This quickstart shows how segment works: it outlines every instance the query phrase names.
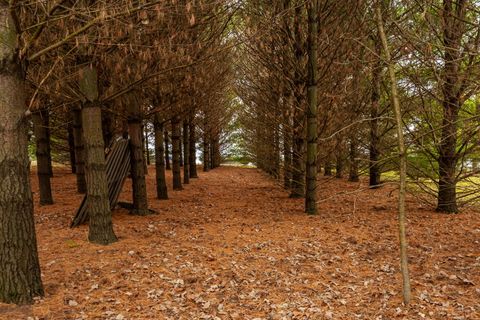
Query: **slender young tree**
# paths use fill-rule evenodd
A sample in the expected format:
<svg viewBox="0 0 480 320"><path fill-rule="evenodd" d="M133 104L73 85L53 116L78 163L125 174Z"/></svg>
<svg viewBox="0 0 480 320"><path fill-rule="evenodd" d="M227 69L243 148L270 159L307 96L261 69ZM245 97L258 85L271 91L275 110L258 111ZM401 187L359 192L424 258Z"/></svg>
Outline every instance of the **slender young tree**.
<svg viewBox="0 0 480 320"><path fill-rule="evenodd" d="M397 80L388 42L383 23L381 1L378 1L375 8L378 32L380 37L389 73L392 105L394 110L397 132L397 138L400 162L399 173L400 171L400 182L398 206L399 235L400 243L400 261L403 284L403 300L405 304L409 304L411 297L410 278L408 268L407 243L405 222L405 202L407 170L407 152L404 139L402 115L397 86Z"/></svg>

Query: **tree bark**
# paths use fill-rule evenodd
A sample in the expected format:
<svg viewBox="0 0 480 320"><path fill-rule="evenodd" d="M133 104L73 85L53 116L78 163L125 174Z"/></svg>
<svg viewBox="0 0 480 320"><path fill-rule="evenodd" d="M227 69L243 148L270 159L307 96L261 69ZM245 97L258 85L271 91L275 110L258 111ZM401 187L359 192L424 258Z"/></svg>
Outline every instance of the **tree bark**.
<svg viewBox="0 0 480 320"><path fill-rule="evenodd" d="M187 121L184 121L183 124L183 136L182 134L183 139L184 165L183 167L184 171L184 177L183 175L184 180L183 183L185 184L189 184L190 173L189 172L189 154L190 150L189 143L189 125Z"/></svg>
<svg viewBox="0 0 480 320"><path fill-rule="evenodd" d="M183 190L181 176L180 159L180 155L181 151L180 147L181 143L180 124L178 117L174 117L171 122L172 128L172 164L173 186L173 190Z"/></svg>
<svg viewBox="0 0 480 320"><path fill-rule="evenodd" d="M308 60L307 69L308 73L307 82L307 98L308 102L307 113L307 148L306 171L306 181L305 212L308 214L317 214L317 142L318 138L317 121L317 71L318 67L317 62L317 47L318 25L318 15L319 7L318 0L314 0L307 2L308 22L308 38L307 42L308 48Z"/></svg>
<svg viewBox="0 0 480 320"><path fill-rule="evenodd" d="M168 199L168 194L165 175L165 169L164 146L164 140L163 142L164 130L162 120L159 113L156 113L155 116L154 126L155 136L155 157L156 179L156 184L157 198L165 200Z"/></svg>
<svg viewBox="0 0 480 320"><path fill-rule="evenodd" d="M77 192L84 194L86 191L85 165L85 150L83 133L81 112L81 108L76 108L72 111L73 125L73 131L75 151L76 167L76 172Z"/></svg>
<svg viewBox="0 0 480 320"><path fill-rule="evenodd" d="M461 104L460 101L462 93L460 88L461 78L460 71L462 60L461 38L464 32L463 21L465 14L466 1L459 1L455 3L451 0L443 0L443 19L444 25L443 36L444 48L445 52L444 57L444 66L442 90L443 92L443 112L442 131L441 135L442 139L439 146L439 156L438 160L439 170L439 186L437 199L438 201L436 210L439 212L450 213L454 213L458 212L456 192L457 178L456 180L457 164L458 159L457 154L458 116Z"/></svg>
<svg viewBox="0 0 480 320"><path fill-rule="evenodd" d="M193 116L191 116L189 120L189 163L190 167L189 170L190 178L198 178L196 162L196 138L195 125L193 122Z"/></svg>
<svg viewBox="0 0 480 320"><path fill-rule="evenodd" d="M34 133L36 140L37 175L39 183L40 205L48 205L53 204L53 200L50 180L49 157L49 147L48 120L47 116L48 110L42 109L32 113L32 118L34 126Z"/></svg>
<svg viewBox="0 0 480 320"><path fill-rule="evenodd" d="M141 120L137 118L139 116L135 114L134 118L129 119L128 124L129 128L131 155L131 167L132 189L133 208L130 212L131 214L144 216L150 214L148 207L147 192L145 176L145 164L143 144L142 140L143 134Z"/></svg>
<svg viewBox="0 0 480 320"><path fill-rule="evenodd" d="M168 131L165 127L164 139L165 147L165 156L166 170L171 170L170 160L169 143L169 136Z"/></svg>
<svg viewBox="0 0 480 320"><path fill-rule="evenodd" d="M148 132L148 128L146 124L144 125L145 139L144 137L145 145L145 151L146 163L147 165L151 165L150 151L149 149Z"/></svg>
<svg viewBox="0 0 480 320"><path fill-rule="evenodd" d="M34 296L40 296L44 295L38 257L33 210L33 202L30 184L28 146L27 122L25 118L26 106L25 77L25 71L18 57L18 43L19 35L9 8L6 2L0 2L0 67L0 89L2 93L0 101L0 254L0 302L22 304L32 304Z"/></svg>
<svg viewBox="0 0 480 320"><path fill-rule="evenodd" d="M352 182L358 182L359 180L358 166L357 153L358 153L357 146L357 141L356 139L353 135L350 139L349 146L349 181Z"/></svg>
<svg viewBox="0 0 480 320"><path fill-rule="evenodd" d="M101 110L98 100L98 82L96 68L90 65L83 68L79 82L79 86L82 93L87 100L83 104L81 112L82 118L84 142L85 142L87 195L87 207L89 218L89 233L88 238L90 242L98 244L107 245L118 240L113 231L111 211L108 194L108 184L106 172L105 148L102 131L102 121Z"/></svg>

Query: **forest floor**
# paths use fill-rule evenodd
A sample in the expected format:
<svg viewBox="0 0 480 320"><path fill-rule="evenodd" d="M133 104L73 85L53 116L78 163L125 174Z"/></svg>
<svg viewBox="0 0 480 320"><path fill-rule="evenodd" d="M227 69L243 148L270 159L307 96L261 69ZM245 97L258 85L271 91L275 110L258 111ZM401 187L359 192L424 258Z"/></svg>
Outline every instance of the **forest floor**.
<svg viewBox="0 0 480 320"><path fill-rule="evenodd" d="M321 177L319 189L320 212L316 217L303 214L303 199L288 199L288 193L256 169L223 167L201 174L181 191L169 191L170 201L155 200L154 170L152 166L148 177L149 205L159 214L145 217L132 216L124 209L116 209L113 214L114 228L120 241L109 246L92 245L87 240L87 225L71 230L68 226L83 196L76 194L75 177L64 168L56 168L53 180L55 206L38 207L37 178L32 174L39 253L46 295L31 307L0 306L0 319L103 319L411 319L480 319L480 213L469 210L457 215L440 215L410 197L408 201L408 230L410 269L413 301L408 307L402 306L401 281L399 270L396 213L396 192L392 185L375 190L364 189L365 184ZM121 200L130 201L130 186L128 180Z"/></svg>

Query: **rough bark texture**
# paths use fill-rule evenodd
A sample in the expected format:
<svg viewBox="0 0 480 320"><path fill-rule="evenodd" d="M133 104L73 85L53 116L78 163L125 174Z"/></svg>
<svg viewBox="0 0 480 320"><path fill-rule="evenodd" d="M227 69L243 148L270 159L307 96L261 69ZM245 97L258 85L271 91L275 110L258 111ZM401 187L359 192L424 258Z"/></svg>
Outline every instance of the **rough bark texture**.
<svg viewBox="0 0 480 320"><path fill-rule="evenodd" d="M131 167L132 189L133 208L130 212L131 214L140 215L146 215L150 214L148 207L146 183L145 178L145 163L143 145L142 139L143 133L141 122L139 119L130 119L128 123L130 139L131 157Z"/></svg>
<svg viewBox="0 0 480 320"><path fill-rule="evenodd" d="M81 112L80 108L76 108L72 111L73 125L73 131L75 151L76 166L77 190L80 193L86 193L85 163L85 150L83 133Z"/></svg>
<svg viewBox="0 0 480 320"><path fill-rule="evenodd" d="M314 0L307 3L308 19L308 38L307 42L308 48L308 63L307 67L308 73L307 85L308 89L307 94L308 105L307 110L307 148L306 171L306 183L305 206L305 212L308 214L317 214L317 206L316 202L317 198L317 142L318 138L317 121L317 51L318 17L318 0Z"/></svg>
<svg viewBox="0 0 480 320"><path fill-rule="evenodd" d="M87 208L89 216L89 233L88 238L90 242L105 245L115 242L117 239L113 230L111 211L108 194L108 185L106 171L105 149L102 131L102 121L101 110L98 100L98 84L96 68L91 65L83 68L79 82L79 86L82 93L88 101L84 102L81 110L85 146L86 164L87 196Z"/></svg>
<svg viewBox="0 0 480 320"><path fill-rule="evenodd" d="M2 93L0 99L0 302L22 304L32 304L34 297L43 295L43 288L38 257L34 222L32 193L30 189L27 124L25 117L26 108L25 93L25 74L17 55L17 31L6 2L0 2L0 9L0 73L0 89Z"/></svg>
<svg viewBox="0 0 480 320"><path fill-rule="evenodd" d="M108 196L108 186L106 174L106 166L104 148L104 142L102 136L101 115L101 111L100 107L93 103L88 103L82 107L82 116L85 146L86 162L87 198L87 203L89 218L89 233L88 238L90 242L105 245L115 242L117 239L113 231L111 211Z"/></svg>
<svg viewBox="0 0 480 320"><path fill-rule="evenodd" d="M462 19L465 15L465 1L459 1L445 0L443 6L443 18L444 24L443 37L445 52L444 56L443 95L443 115L441 139L439 150L439 156L438 160L439 168L439 182L437 212L454 213L458 212L456 193L457 152L456 151L457 146L458 124L457 124L460 107L460 101L462 93L461 84L461 75L460 71L462 59L461 41L464 30Z"/></svg>
<svg viewBox="0 0 480 320"><path fill-rule="evenodd" d="M165 127L164 137L165 149L165 158L166 170L171 170L170 160L169 143L169 136L168 131Z"/></svg>
<svg viewBox="0 0 480 320"><path fill-rule="evenodd" d="M181 176L180 159L180 155L181 151L180 147L181 145L180 122L178 118L174 117L171 122L172 126L172 164L173 186L173 190L183 190Z"/></svg>
<svg viewBox="0 0 480 320"><path fill-rule="evenodd" d="M192 120L192 116L189 120L189 170L190 178L198 178L196 162L196 138L195 125Z"/></svg>
<svg viewBox="0 0 480 320"><path fill-rule="evenodd" d="M183 158L185 162L183 168L184 174L183 179L184 177L184 184L189 184L190 173L189 172L190 167L189 166L189 154L190 150L189 143L189 126L187 121L184 121L183 124L183 136L182 134L183 140L183 153L184 157Z"/></svg>
<svg viewBox="0 0 480 320"><path fill-rule="evenodd" d="M53 204L53 200L50 179L51 175L49 165L49 146L48 119L47 115L48 111L44 109L40 109L32 114L32 118L34 126L34 131L36 146L37 170L37 174L39 182L40 205L48 205Z"/></svg>
<svg viewBox="0 0 480 320"><path fill-rule="evenodd" d="M156 179L156 190L158 199L168 199L168 194L165 175L165 168L164 147L164 143L163 138L164 134L162 121L158 112L155 116L154 126L155 136L155 157Z"/></svg>

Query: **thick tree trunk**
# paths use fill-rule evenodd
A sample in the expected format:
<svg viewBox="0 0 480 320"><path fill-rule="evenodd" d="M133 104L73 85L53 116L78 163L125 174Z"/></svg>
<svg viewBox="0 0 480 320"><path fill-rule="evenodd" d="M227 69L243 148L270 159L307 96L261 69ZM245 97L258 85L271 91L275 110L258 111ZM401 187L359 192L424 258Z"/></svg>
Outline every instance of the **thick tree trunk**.
<svg viewBox="0 0 480 320"><path fill-rule="evenodd" d="M460 84L462 80L460 75L462 50L461 45L462 36L465 30L463 19L465 12L466 1L460 1L454 5L455 1L449 0L444 0L443 7L443 18L444 24L443 37L445 49L444 60L444 71L443 75L444 79L442 88L444 97L443 104L442 139L439 146L439 156L438 160L439 170L439 177L438 202L436 210L440 212L450 213L454 213L458 212L456 192L457 153L458 117L460 106L460 98L462 95Z"/></svg>
<svg viewBox="0 0 480 320"><path fill-rule="evenodd" d="M79 108L75 108L72 112L73 124L73 130L75 151L76 167L76 173L77 191L80 193L86 193L85 163L85 150L84 143L82 122L81 111Z"/></svg>
<svg viewBox="0 0 480 320"><path fill-rule="evenodd" d="M34 126L34 133L36 140L37 175L39 183L40 205L48 205L53 204L53 200L50 180L49 157L48 151L49 149L48 119L46 115L49 111L42 109L31 114Z"/></svg>
<svg viewBox="0 0 480 320"><path fill-rule="evenodd" d="M101 110L98 100L97 71L92 65L83 68L79 82L79 86L81 91L88 101L84 102L81 110L83 129L83 133L85 145L86 165L87 197L87 207L89 218L89 233L88 238L90 242L98 244L107 245L118 240L113 231L112 217L108 193L108 184L106 172L105 148L102 131L102 121Z"/></svg>
<svg viewBox="0 0 480 320"><path fill-rule="evenodd" d="M141 122L139 119L130 119L128 123L129 128L131 155L131 167L132 189L133 208L130 213L136 215L146 215L150 214L148 207L147 193L145 175L145 163L142 140L143 132Z"/></svg>
<svg viewBox="0 0 480 320"><path fill-rule="evenodd" d="M174 117L171 122L172 128L172 164L173 186L173 190L183 190L181 176L180 159L180 155L181 151L180 147L181 145L180 122L178 118Z"/></svg>
<svg viewBox="0 0 480 320"><path fill-rule="evenodd" d="M380 114L379 108L380 108L381 78L382 68L379 56L381 53L381 44L378 39L375 44L375 51L378 56L372 70L372 83L371 104L370 117L371 115L370 126L370 134L369 157L369 184L370 188L376 188L380 187L381 181L381 173L379 161L380 161L380 145L379 120L378 118Z"/></svg>
<svg viewBox="0 0 480 320"><path fill-rule="evenodd" d="M307 3L308 21L308 61L307 98L308 102L307 113L307 148L306 171L306 185L305 212L308 214L317 214L317 206L316 202L317 198L317 142L318 138L317 121L317 48L318 26L318 12L319 7L318 0L313 0Z"/></svg>
<svg viewBox="0 0 480 320"><path fill-rule="evenodd" d="M183 121L183 150L184 156L183 158L185 162L183 167L184 171L184 184L189 184L190 173L189 172L189 154L190 150L189 145L189 125L187 121Z"/></svg>
<svg viewBox="0 0 480 320"><path fill-rule="evenodd" d="M102 135L101 116L101 110L99 106L93 103L86 103L82 109L82 117L86 156L87 200L87 205L89 217L89 233L88 238L90 242L105 245L115 242L117 239L114 233L112 223L112 218L108 195L108 186L106 174L106 166L104 148L104 143Z"/></svg>
<svg viewBox="0 0 480 320"><path fill-rule="evenodd" d="M189 120L189 170L190 178L198 178L196 162L196 138L195 125L192 120L192 116Z"/></svg>
<svg viewBox="0 0 480 320"><path fill-rule="evenodd" d="M165 156L166 170L171 170L170 160L169 143L169 136L168 131L165 127L164 137L165 149Z"/></svg>
<svg viewBox="0 0 480 320"><path fill-rule="evenodd" d="M0 302L22 304L32 304L34 296L43 296L43 288L38 257L33 210L33 203L30 185L27 125L25 117L26 108L25 77L24 71L18 60L17 52L18 46L17 39L19 38L7 2L0 2L0 66L0 88L1 92L0 107L0 221Z"/></svg>
<svg viewBox="0 0 480 320"><path fill-rule="evenodd" d="M71 172L74 174L76 174L76 164L75 151L75 147L73 131L73 126L70 122L68 125L67 132L68 130L68 140L69 150L70 160Z"/></svg>
<svg viewBox="0 0 480 320"><path fill-rule="evenodd" d="M164 140L163 142L164 130L162 120L158 112L155 116L154 126L155 136L155 157L156 179L156 183L157 199L168 199L168 194L165 175L165 169L164 146Z"/></svg>

